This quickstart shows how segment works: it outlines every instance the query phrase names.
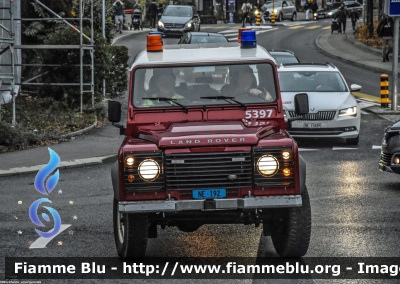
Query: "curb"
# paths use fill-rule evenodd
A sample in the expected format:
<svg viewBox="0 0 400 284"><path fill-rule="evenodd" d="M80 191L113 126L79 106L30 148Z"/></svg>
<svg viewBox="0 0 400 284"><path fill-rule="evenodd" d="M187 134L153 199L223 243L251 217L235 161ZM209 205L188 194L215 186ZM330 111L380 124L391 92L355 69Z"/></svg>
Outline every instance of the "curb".
<svg viewBox="0 0 400 284"><path fill-rule="evenodd" d="M95 157L83 159L78 159L70 161L64 161L59 164L57 168L60 169L64 169L80 167L84 167L103 164L109 163L113 162L117 160L117 155L107 155L109 156ZM26 174L32 173L36 173L43 167L47 165L45 164L43 165L39 165L28 167L24 167L12 168L8 170L0 170L0 177L13 176L22 176Z"/></svg>
<svg viewBox="0 0 400 284"><path fill-rule="evenodd" d="M61 138L65 139L66 138L70 138L76 136L81 135L87 132L88 132L93 129L96 128L97 124L97 115L95 115L95 122L90 126L86 128L73 132L66 134L61 136Z"/></svg>
<svg viewBox="0 0 400 284"><path fill-rule="evenodd" d="M111 43L111 45L113 45L119 41L119 40L127 37L133 35L141 33L149 32L151 30L147 28L142 30L141 30L133 32L132 33L129 29L127 32L129 32L122 35L123 36L119 36L115 38L114 37Z"/></svg>
<svg viewBox="0 0 400 284"><path fill-rule="evenodd" d="M368 65L361 63L352 60L346 59L340 56L325 50L319 42L320 38L327 33L329 33L329 31L321 35L316 39L315 43L318 49L325 54L329 56L340 60L346 62L351 63L360 67L366 68L366 69L374 71L382 72L386 74L389 71L385 69L377 67L372 67ZM358 46L357 47L363 50L364 49ZM346 39L348 39L348 37L346 34Z"/></svg>

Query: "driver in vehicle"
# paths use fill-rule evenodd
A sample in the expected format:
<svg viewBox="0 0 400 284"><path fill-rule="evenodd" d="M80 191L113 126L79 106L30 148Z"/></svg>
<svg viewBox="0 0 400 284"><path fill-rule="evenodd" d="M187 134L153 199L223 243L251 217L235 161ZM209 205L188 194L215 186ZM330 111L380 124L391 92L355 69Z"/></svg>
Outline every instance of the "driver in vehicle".
<svg viewBox="0 0 400 284"><path fill-rule="evenodd" d="M172 70L158 69L154 69L152 77L149 82L149 88L147 91L148 95L147 98L143 98L144 100L143 105L151 106L158 102L157 98L165 98L159 101L165 101L165 99L184 99L184 96L180 95L176 90L175 85L176 77Z"/></svg>
<svg viewBox="0 0 400 284"><path fill-rule="evenodd" d="M264 88L260 86L257 86L257 81L252 68L248 66L231 66L230 71L230 84L226 85L221 88L221 96L230 96L234 97L243 96L252 96L259 97L266 101L272 101L274 100L270 93Z"/></svg>

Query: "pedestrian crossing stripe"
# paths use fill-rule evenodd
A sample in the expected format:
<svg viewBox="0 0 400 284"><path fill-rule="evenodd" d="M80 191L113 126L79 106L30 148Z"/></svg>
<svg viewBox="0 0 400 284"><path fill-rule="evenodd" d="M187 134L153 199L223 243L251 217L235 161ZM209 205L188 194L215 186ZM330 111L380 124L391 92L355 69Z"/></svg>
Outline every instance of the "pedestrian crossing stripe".
<svg viewBox="0 0 400 284"><path fill-rule="evenodd" d="M321 28L325 30L331 29L331 27L329 26Z"/></svg>
<svg viewBox="0 0 400 284"><path fill-rule="evenodd" d="M302 28L305 26L290 26L292 27L288 27L288 29L295 29Z"/></svg>
<svg viewBox="0 0 400 284"><path fill-rule="evenodd" d="M235 32L238 33L238 30L236 29L229 29L231 30L226 30L218 32L218 33L222 34Z"/></svg>

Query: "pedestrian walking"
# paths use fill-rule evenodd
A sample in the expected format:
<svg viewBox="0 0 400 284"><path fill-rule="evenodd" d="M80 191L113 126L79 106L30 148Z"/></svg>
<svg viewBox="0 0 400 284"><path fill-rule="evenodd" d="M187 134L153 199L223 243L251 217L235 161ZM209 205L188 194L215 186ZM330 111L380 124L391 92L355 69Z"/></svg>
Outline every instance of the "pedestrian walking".
<svg viewBox="0 0 400 284"><path fill-rule="evenodd" d="M309 20L309 16L310 4L308 1L309 0L306 0L305 5L304 3L304 8L306 16L306 20Z"/></svg>
<svg viewBox="0 0 400 284"><path fill-rule="evenodd" d="M378 36L381 37L382 41L382 52L383 62L389 61L389 55L393 50L393 18L389 17L387 16L389 15L384 14L384 16L378 26L377 31Z"/></svg>
<svg viewBox="0 0 400 284"><path fill-rule="evenodd" d="M249 15L252 8L251 3L250 5L249 0L245 0L247 1L242 5L242 14L243 12L242 21L242 27L245 27L246 21L247 20L252 27L251 21L251 17L250 19Z"/></svg>
<svg viewBox="0 0 400 284"><path fill-rule="evenodd" d="M158 20L160 20L164 10L163 5L160 3L158 7L157 12Z"/></svg>
<svg viewBox="0 0 400 284"><path fill-rule="evenodd" d="M119 33L118 32L122 34L123 20L124 7L122 2L119 0L118 0L113 3L113 6L115 10L115 23L117 27L117 31L115 32Z"/></svg>
<svg viewBox="0 0 400 284"><path fill-rule="evenodd" d="M348 12L344 4L345 3L342 3L339 8L335 16L335 21L337 18L337 22L339 25L339 34L343 33L341 32L345 33L346 29L346 23L348 15Z"/></svg>
<svg viewBox="0 0 400 284"><path fill-rule="evenodd" d="M354 9L356 8L352 8L352 11L350 12L350 16L349 16L351 20L352 24L353 31L355 31L355 29L356 23L359 18L359 16L356 10Z"/></svg>
<svg viewBox="0 0 400 284"><path fill-rule="evenodd" d="M150 29L155 28L156 26L156 22L157 12L158 8L156 3L155 0L153 0L151 4L149 6L147 13L150 19Z"/></svg>

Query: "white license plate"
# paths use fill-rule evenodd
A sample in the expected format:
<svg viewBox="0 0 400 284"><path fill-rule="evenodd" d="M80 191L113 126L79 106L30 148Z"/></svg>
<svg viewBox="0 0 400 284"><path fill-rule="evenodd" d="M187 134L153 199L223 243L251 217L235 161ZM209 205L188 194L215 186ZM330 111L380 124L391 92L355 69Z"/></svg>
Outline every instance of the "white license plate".
<svg viewBox="0 0 400 284"><path fill-rule="evenodd" d="M305 128L321 128L322 126L322 124L320 123L304 123L303 126Z"/></svg>

